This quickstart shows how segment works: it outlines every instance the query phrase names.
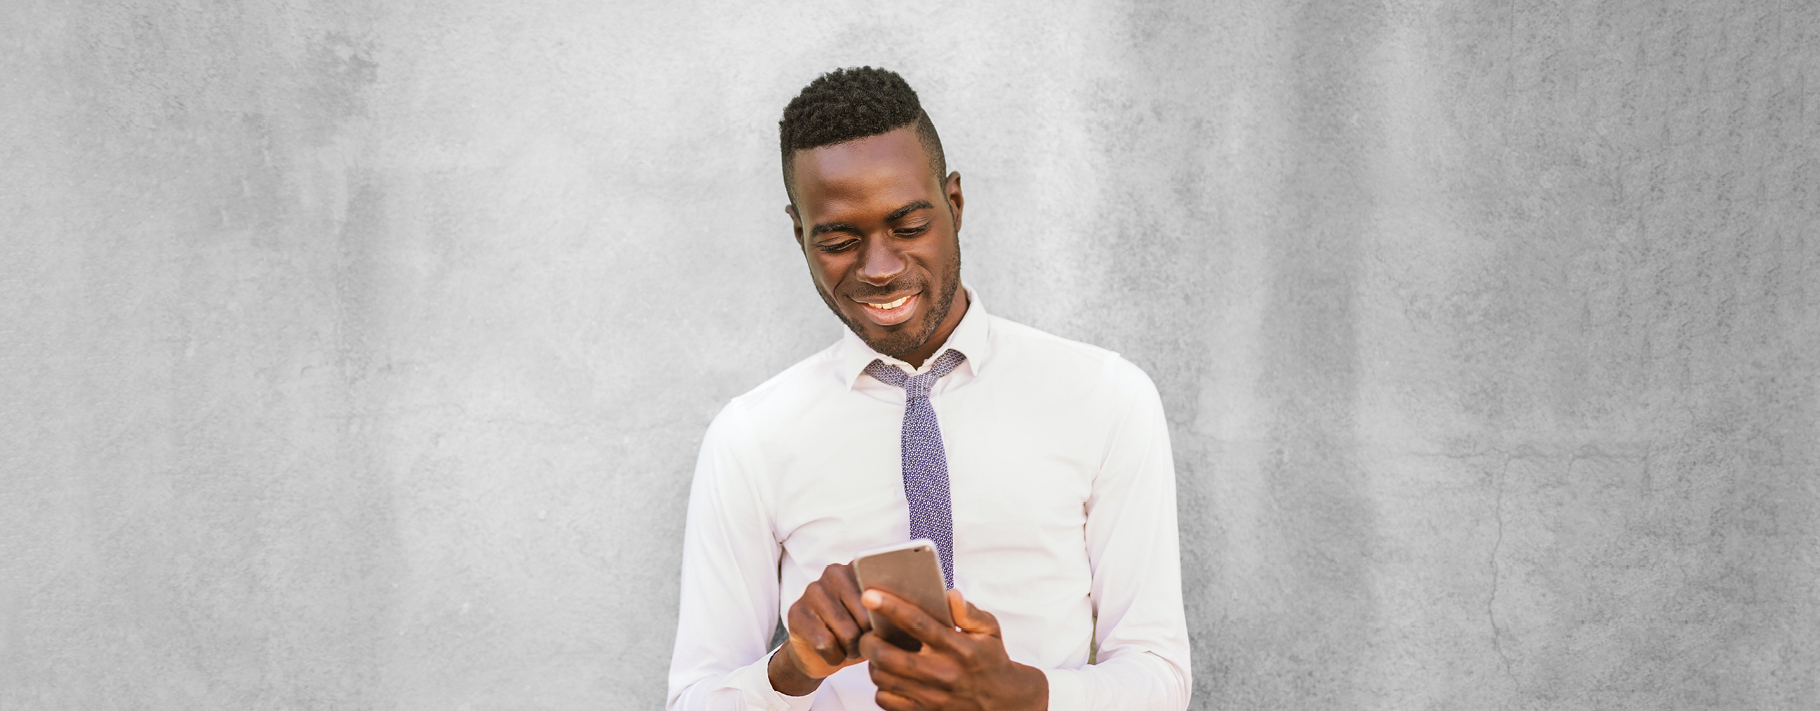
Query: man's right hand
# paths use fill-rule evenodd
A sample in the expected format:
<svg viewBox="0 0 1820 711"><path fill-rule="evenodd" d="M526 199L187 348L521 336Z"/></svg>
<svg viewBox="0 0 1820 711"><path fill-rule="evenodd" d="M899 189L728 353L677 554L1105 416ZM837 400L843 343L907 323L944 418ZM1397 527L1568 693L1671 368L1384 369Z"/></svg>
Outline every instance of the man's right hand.
<svg viewBox="0 0 1820 711"><path fill-rule="evenodd" d="M772 687L785 695L804 696L819 687L821 680L842 668L864 661L859 651L859 638L871 628L866 609L861 602L859 587L851 566L842 563L826 566L820 579L809 584L802 595L790 608L787 615L788 641L773 658L767 670Z"/></svg>

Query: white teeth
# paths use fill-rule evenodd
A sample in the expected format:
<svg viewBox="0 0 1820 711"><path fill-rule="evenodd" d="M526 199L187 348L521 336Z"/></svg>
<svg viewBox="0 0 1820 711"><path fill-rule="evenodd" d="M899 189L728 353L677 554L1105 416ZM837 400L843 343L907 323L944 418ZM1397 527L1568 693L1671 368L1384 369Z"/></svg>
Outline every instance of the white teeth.
<svg viewBox="0 0 1820 711"><path fill-rule="evenodd" d="M866 304L870 307L885 310L891 310L899 307L906 302L909 297L909 295L888 303L882 304Z"/></svg>

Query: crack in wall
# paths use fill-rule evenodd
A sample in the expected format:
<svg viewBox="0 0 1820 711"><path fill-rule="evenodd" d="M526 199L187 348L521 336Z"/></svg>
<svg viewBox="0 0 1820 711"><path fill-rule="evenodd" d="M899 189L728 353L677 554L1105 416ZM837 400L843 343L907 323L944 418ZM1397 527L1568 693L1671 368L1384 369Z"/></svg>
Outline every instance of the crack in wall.
<svg viewBox="0 0 1820 711"><path fill-rule="evenodd" d="M1491 629L1491 639L1494 649L1500 658L1506 675L1516 686L1520 685L1512 669L1512 663L1501 642L1501 632L1496 618L1495 607L1498 592L1499 576L1498 557L1504 536L1504 518L1503 511L1504 485L1513 456L1506 454L1500 470L1494 481L1495 500L1494 509L1494 516L1497 526L1497 533L1490 556L1491 579L1490 590L1486 606L1488 619Z"/></svg>

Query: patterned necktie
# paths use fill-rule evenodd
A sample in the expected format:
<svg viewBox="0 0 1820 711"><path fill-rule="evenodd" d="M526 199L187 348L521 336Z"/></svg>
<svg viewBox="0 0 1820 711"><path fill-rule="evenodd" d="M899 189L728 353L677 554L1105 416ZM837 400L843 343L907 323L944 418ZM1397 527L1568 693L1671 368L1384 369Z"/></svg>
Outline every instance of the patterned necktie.
<svg viewBox="0 0 1820 711"><path fill-rule="evenodd" d="M882 382L905 389L906 401L900 436L902 480L909 509L910 538L927 538L935 542L946 587L953 588L952 535L952 514L947 463L938 421L928 396L935 382L950 373L966 359L964 355L952 349L942 354L928 372L911 377L899 368L874 359L864 371Z"/></svg>

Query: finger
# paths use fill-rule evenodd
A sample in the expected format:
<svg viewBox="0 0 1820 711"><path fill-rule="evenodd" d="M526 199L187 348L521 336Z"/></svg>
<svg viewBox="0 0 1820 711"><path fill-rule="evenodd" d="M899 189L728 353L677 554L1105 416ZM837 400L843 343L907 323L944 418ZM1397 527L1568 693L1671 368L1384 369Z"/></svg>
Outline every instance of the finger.
<svg viewBox="0 0 1820 711"><path fill-rule="evenodd" d="M845 652L829 631L818 625L808 625L805 629L805 633L799 636L808 643L814 656L824 664L836 668L846 661Z"/></svg>
<svg viewBox="0 0 1820 711"><path fill-rule="evenodd" d="M952 653L934 652L927 646L920 652L910 652L885 641L874 634L870 633L861 639L862 649L866 651L870 670L905 680L912 697L928 703L935 693L951 693L960 686L963 676L963 657L957 658Z"/></svg>
<svg viewBox="0 0 1820 711"><path fill-rule="evenodd" d="M962 631L971 634L984 634L994 637L1002 637L1000 627L994 616L980 609L964 599L960 591L951 589L947 593L947 600L952 617Z"/></svg>
<svg viewBox="0 0 1820 711"><path fill-rule="evenodd" d="M925 659L915 652L910 652L884 640L873 633L868 633L861 638L860 647L873 673L884 673L899 677L928 681L930 677Z"/></svg>
<svg viewBox="0 0 1820 711"><path fill-rule="evenodd" d="M824 593L808 598L808 606L820 621L834 636L839 646L840 654L846 659L856 659L859 655L857 647L858 638L863 632L852 618L847 608Z"/></svg>
<svg viewBox="0 0 1820 711"><path fill-rule="evenodd" d="M834 596L848 611L851 617L863 632L871 629L870 618L861 601L861 592L855 575L851 566L836 564L825 568L822 581Z"/></svg>
<svg viewBox="0 0 1820 711"><path fill-rule="evenodd" d="M926 708L944 708L944 704L949 694L945 687L891 672L876 665L868 665L868 675L878 690L896 695L909 703Z"/></svg>
<svg viewBox="0 0 1820 711"><path fill-rule="evenodd" d="M955 632L949 627L936 620L920 608L894 595L878 589L869 589L862 596L862 602L870 609L889 619L899 627L926 645L932 645L940 649L952 649Z"/></svg>
<svg viewBox="0 0 1820 711"><path fill-rule="evenodd" d="M875 702L878 706L886 711L925 711L926 708L907 697L888 691L881 690L875 694Z"/></svg>
<svg viewBox="0 0 1820 711"><path fill-rule="evenodd" d="M826 625L812 610L813 605L806 603L812 593L808 593L803 600L792 606L789 615L789 630L791 636L806 643L815 656L830 665L838 665L845 660L845 653L832 632Z"/></svg>

